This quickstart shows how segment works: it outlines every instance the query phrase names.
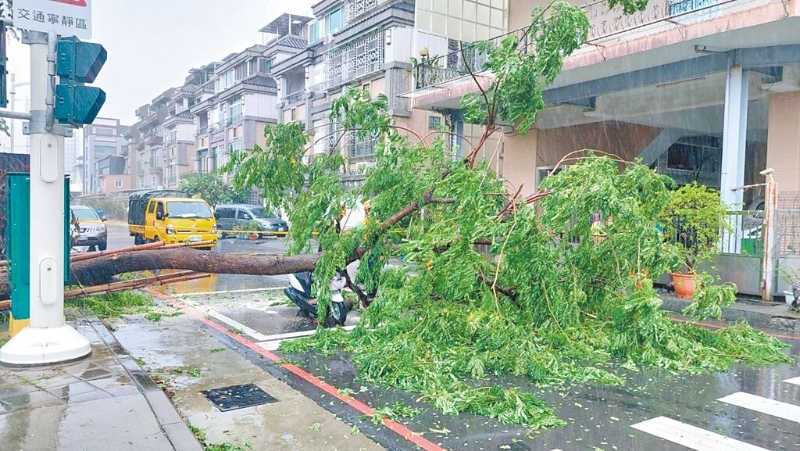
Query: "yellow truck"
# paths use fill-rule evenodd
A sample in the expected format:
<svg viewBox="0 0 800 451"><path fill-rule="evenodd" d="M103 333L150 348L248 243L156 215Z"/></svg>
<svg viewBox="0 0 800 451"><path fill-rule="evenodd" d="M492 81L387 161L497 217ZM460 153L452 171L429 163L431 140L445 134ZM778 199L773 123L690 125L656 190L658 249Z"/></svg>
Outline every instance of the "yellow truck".
<svg viewBox="0 0 800 451"><path fill-rule="evenodd" d="M202 199L189 198L185 193L163 190L141 191L131 194L129 199L128 216L129 233L133 238L136 245L150 242L163 241L167 244L190 243L205 241L210 241L215 244L201 247L212 248L217 242L217 230L216 221L210 206Z"/></svg>

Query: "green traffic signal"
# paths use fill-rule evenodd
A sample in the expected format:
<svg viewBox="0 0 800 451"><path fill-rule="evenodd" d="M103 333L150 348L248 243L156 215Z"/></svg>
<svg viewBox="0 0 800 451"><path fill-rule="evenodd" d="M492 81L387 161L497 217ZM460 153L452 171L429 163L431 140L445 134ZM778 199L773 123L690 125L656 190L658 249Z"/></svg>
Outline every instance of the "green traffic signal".
<svg viewBox="0 0 800 451"><path fill-rule="evenodd" d="M106 94L101 88L70 84L60 84L56 86L56 103L54 107L54 118L62 124L78 125L92 124L106 100Z"/></svg>
<svg viewBox="0 0 800 451"><path fill-rule="evenodd" d="M60 38L57 43L56 73L59 77L59 83L56 87L55 94L54 117L59 123L77 126L91 124L94 120L105 102L106 94L101 88L86 86L83 83L92 83L95 79L103 66L107 58L107 53L101 44L82 42L74 37Z"/></svg>
<svg viewBox="0 0 800 451"><path fill-rule="evenodd" d="M107 53L103 46L99 44L79 41L77 38L71 37L59 39L57 46L57 50L56 73L62 80L67 79L82 83L93 83L107 59Z"/></svg>

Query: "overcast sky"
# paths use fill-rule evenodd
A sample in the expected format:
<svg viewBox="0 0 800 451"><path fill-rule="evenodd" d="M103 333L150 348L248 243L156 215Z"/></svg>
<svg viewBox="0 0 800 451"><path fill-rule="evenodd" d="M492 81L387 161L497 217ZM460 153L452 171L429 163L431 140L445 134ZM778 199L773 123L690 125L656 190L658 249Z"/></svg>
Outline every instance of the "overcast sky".
<svg viewBox="0 0 800 451"><path fill-rule="evenodd" d="M258 30L283 12L310 13L311 0L93 0L93 41L102 44L108 52L108 60L94 84L106 90L107 100L99 116L119 118L127 125L133 123L135 109L151 100L168 88L182 85L189 69L222 59L225 55L243 50L252 45L261 43L262 37ZM17 42L8 42L9 72L16 73L16 83L28 82L29 64L28 47ZM17 91L21 97L25 95L23 87ZM24 104L17 104L17 108L21 110Z"/></svg>

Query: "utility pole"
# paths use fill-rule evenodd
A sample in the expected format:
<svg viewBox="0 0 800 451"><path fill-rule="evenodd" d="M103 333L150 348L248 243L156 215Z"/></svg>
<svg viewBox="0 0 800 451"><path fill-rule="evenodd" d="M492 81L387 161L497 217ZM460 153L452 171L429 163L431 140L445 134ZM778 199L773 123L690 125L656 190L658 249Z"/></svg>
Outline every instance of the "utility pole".
<svg viewBox="0 0 800 451"><path fill-rule="evenodd" d="M56 48L57 35L53 32L25 31L23 35L23 43L30 45L30 90L31 108L29 125L31 162L30 185L30 196L32 200L30 210L30 326L23 329L0 349L0 361L11 364L30 365L54 363L82 358L91 352L91 346L87 339L64 321L64 220L65 216L64 169L64 136L73 132L53 123L54 86L49 82L55 74Z"/></svg>

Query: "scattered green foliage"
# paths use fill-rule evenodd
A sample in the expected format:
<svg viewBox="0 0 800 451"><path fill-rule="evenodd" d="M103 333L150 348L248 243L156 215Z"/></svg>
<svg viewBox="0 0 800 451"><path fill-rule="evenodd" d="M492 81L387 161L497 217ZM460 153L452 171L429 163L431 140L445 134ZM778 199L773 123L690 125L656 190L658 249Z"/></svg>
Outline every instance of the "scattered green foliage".
<svg viewBox="0 0 800 451"><path fill-rule="evenodd" d="M133 357L134 362L140 367L144 367L146 364L145 360L142 359L137 357Z"/></svg>
<svg viewBox="0 0 800 451"><path fill-rule="evenodd" d="M209 350L209 353L212 354L224 351L226 349L224 348L213 348Z"/></svg>
<svg viewBox="0 0 800 451"><path fill-rule="evenodd" d="M322 424L317 422L312 424L308 427L308 430L319 431L321 430Z"/></svg>
<svg viewBox="0 0 800 451"><path fill-rule="evenodd" d="M228 443L226 443L205 445L205 451L245 451L253 448L248 445L242 447Z"/></svg>
<svg viewBox="0 0 800 451"><path fill-rule="evenodd" d="M178 311L170 313L160 312L154 312L153 311L145 313L145 318L153 322L159 322L162 318L169 317L174 317L179 316L183 314L183 312Z"/></svg>
<svg viewBox="0 0 800 451"><path fill-rule="evenodd" d="M201 429L191 424L187 424L190 430L200 443L204 443L206 439L206 435L204 431Z"/></svg>
<svg viewBox="0 0 800 451"><path fill-rule="evenodd" d="M182 368L174 368L172 371L177 374L186 374L193 377L198 378L202 376L202 371L198 368L194 367L190 368L186 368L180 367Z"/></svg>
<svg viewBox="0 0 800 451"><path fill-rule="evenodd" d="M362 419L369 419L376 425L382 425L384 417L395 421L402 417L410 418L414 418L423 412L420 409L409 407L400 402L396 402L393 406L386 406L374 409L372 414L363 416Z"/></svg>
<svg viewBox="0 0 800 451"><path fill-rule="evenodd" d="M696 322L704 320L708 318L721 319L723 313L722 309L732 306L735 302L736 298L737 287L731 283L726 283L719 285L715 285L713 277L704 273L696 284L697 288L693 296L693 302L684 309L682 313L690 317L692 321Z"/></svg>
<svg viewBox="0 0 800 451"><path fill-rule="evenodd" d="M116 318L126 314L132 314L146 311L154 305L151 295L133 291L125 291L105 294L100 296L89 296L69 301L68 302L77 307L86 309L96 316L102 318Z"/></svg>

